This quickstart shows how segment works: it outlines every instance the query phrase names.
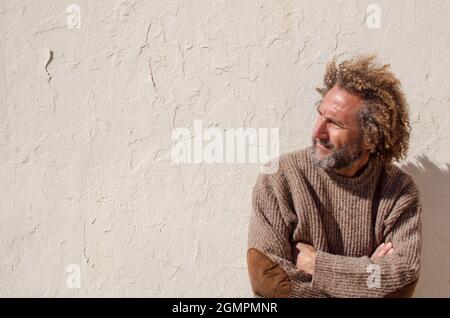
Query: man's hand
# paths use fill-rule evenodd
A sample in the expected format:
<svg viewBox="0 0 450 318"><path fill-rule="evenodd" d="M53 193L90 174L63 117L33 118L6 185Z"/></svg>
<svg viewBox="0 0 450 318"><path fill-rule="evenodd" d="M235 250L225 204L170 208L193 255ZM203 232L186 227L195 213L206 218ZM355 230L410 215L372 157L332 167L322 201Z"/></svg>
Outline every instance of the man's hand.
<svg viewBox="0 0 450 318"><path fill-rule="evenodd" d="M292 250L293 259L298 269L303 271L308 274L313 275L314 271L316 255L317 253L313 246L303 243L297 243Z"/></svg>
<svg viewBox="0 0 450 318"><path fill-rule="evenodd" d="M377 259L375 258L383 257L383 256L391 254L393 251L393 246L391 242L387 243L388 244L383 243L377 247L377 248L373 254L370 259L373 260Z"/></svg>

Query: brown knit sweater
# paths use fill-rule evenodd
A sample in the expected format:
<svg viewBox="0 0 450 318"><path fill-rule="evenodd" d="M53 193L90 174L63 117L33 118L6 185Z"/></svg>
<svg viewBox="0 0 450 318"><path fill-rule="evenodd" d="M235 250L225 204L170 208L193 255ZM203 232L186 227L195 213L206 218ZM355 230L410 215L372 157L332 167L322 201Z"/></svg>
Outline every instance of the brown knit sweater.
<svg viewBox="0 0 450 318"><path fill-rule="evenodd" d="M419 276L421 244L421 208L418 188L411 177L395 165L382 163L377 157L371 157L367 166L358 177L346 178L313 165L311 161L312 146L305 149L282 155L279 159L279 170L273 174L260 174L253 189L252 200L253 208L249 225L247 258L250 281L255 296L266 297L400 297L411 296ZM292 246L301 241L311 245L318 251L313 276L297 269L291 254ZM371 261L370 257L378 245L392 241L394 252Z"/></svg>

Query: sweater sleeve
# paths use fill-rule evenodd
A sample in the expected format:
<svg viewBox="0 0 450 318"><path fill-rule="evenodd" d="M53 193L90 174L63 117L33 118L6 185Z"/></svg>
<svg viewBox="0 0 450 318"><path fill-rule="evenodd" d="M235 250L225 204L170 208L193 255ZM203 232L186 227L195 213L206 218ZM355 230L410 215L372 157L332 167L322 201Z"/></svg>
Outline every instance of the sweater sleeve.
<svg viewBox="0 0 450 318"><path fill-rule="evenodd" d="M422 211L419 199L419 191L412 180L404 189L389 215L384 220L383 236L386 242L392 242L394 251L389 255L372 260L367 256L356 258L330 254L322 251L318 251L313 275L312 286L329 294L333 297L390 297L415 285L419 277L421 245L422 240L421 233L421 217Z"/></svg>
<svg viewBox="0 0 450 318"><path fill-rule="evenodd" d="M292 261L292 254L290 238L292 233L292 226L296 221L296 216L284 199L279 200L272 189L277 187L276 183L269 181L275 176L260 175L252 193L252 211L249 226L247 259L250 281L255 297L274 297L278 298L285 297L293 298L300 297L329 297L326 293L311 287L311 276L298 269Z"/></svg>

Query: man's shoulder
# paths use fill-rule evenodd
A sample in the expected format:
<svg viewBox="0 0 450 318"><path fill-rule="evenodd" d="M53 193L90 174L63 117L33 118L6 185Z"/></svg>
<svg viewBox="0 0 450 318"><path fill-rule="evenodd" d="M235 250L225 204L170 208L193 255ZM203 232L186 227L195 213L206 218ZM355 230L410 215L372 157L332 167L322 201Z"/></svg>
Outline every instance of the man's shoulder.
<svg viewBox="0 0 450 318"><path fill-rule="evenodd" d="M293 176L297 176L303 172L310 163L310 150L307 146L307 148L302 148L288 152L284 153L273 159L265 165L268 169L264 172L260 173L259 178L261 180L280 183L284 183Z"/></svg>
<svg viewBox="0 0 450 318"><path fill-rule="evenodd" d="M279 156L278 161L279 159L279 165L281 172L297 171L301 170L307 166L309 166L311 162L310 159L311 147L305 147L285 153Z"/></svg>

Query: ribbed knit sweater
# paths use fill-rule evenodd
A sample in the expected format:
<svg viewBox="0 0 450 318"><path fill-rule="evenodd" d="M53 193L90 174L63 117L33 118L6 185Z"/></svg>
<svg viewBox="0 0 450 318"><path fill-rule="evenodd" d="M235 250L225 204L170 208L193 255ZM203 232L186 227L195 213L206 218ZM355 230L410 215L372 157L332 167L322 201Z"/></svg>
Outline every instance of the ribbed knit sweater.
<svg viewBox="0 0 450 318"><path fill-rule="evenodd" d="M247 261L251 285L255 296L264 297L410 297L419 277L421 244L421 208L418 188L411 177L395 165L383 163L378 157L371 156L363 172L356 177L347 178L314 165L311 159L312 147L279 156L279 169L275 174L260 174L252 192L252 211L249 224ZM312 276L296 268L291 251L298 241L313 245L317 252L314 272ZM369 259L378 245L392 241L394 253L373 260Z"/></svg>

